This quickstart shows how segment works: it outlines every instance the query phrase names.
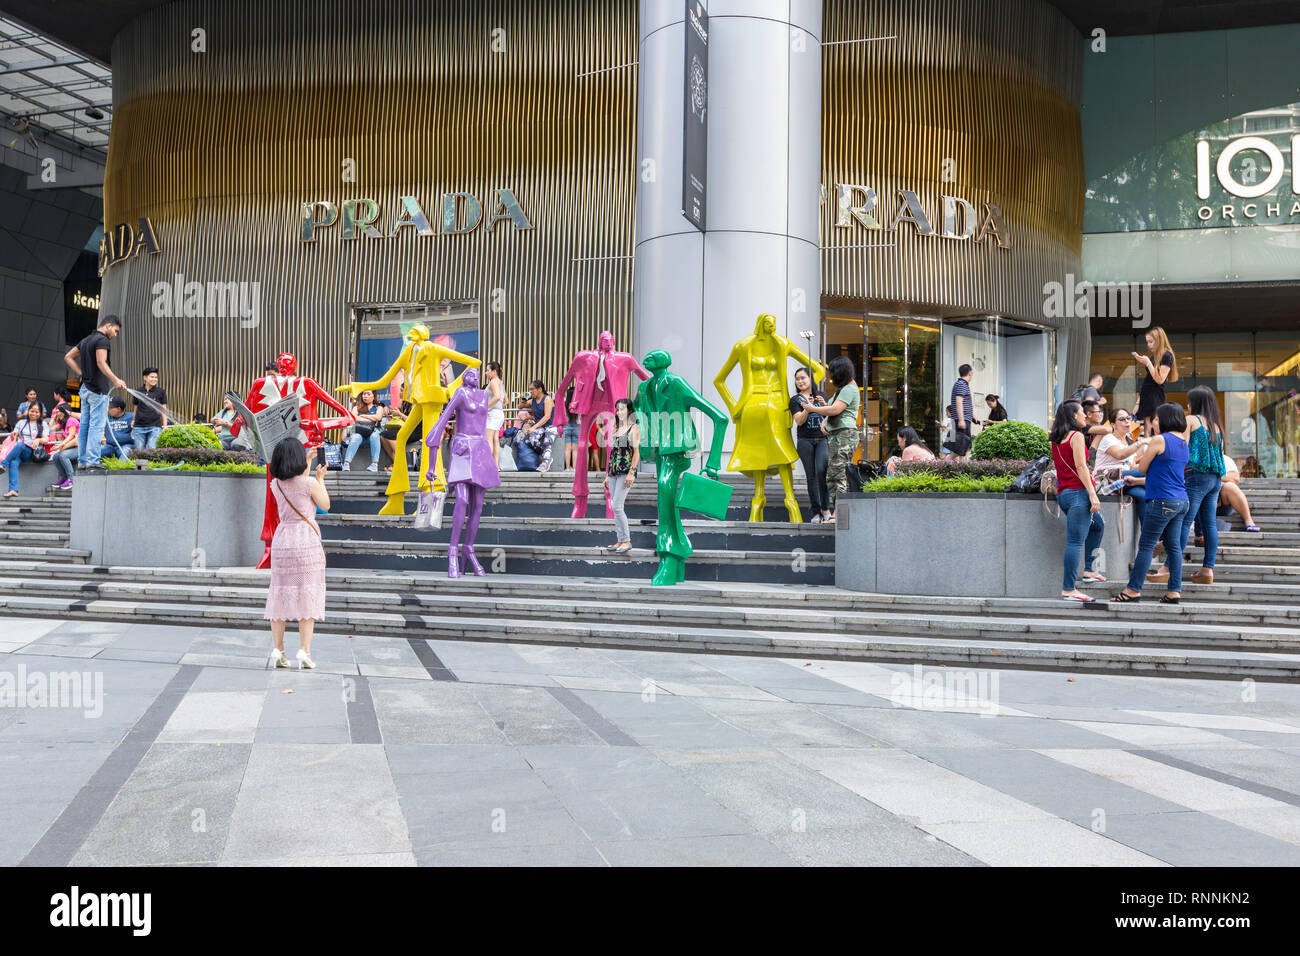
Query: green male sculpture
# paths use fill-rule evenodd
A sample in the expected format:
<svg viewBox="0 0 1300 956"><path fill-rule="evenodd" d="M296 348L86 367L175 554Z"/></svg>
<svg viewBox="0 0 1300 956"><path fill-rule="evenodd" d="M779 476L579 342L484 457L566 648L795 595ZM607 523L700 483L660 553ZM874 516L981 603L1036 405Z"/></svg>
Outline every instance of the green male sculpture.
<svg viewBox="0 0 1300 956"><path fill-rule="evenodd" d="M688 469L692 455L699 447L699 440L690 412L694 407L710 418L714 424L711 450L702 470L711 478L717 479L729 416L707 401L682 377L668 371L672 359L668 352L656 349L644 357L644 368L651 372L651 378L639 386L633 403L640 427L642 457L655 459L657 479L658 530L655 549L660 561L651 585L674 585L684 580L686 560L693 551L682 524L677 498L682 476Z"/></svg>

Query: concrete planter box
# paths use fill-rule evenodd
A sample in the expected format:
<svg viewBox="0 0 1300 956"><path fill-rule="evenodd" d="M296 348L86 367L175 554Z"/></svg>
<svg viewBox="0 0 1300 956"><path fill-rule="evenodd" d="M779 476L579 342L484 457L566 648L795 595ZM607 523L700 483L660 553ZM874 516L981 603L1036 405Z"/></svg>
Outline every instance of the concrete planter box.
<svg viewBox="0 0 1300 956"><path fill-rule="evenodd" d="M28 461L18 467L19 498L41 498L50 492L50 486L59 478L56 466L51 461L39 462ZM0 492L8 490L7 475L0 473Z"/></svg>
<svg viewBox="0 0 1300 956"><path fill-rule="evenodd" d="M894 594L1011 597L1049 597L1059 594L1066 534L1064 518L1051 518L1044 509L1042 495L998 494L893 494L855 493L838 498L835 555L835 585L858 591ZM1102 542L1107 578L1123 584L1136 551L1136 516L1132 504L1123 510L1124 542L1120 543L1120 507L1116 498L1103 498L1101 511L1107 525Z"/></svg>
<svg viewBox="0 0 1300 956"><path fill-rule="evenodd" d="M181 567L204 566L211 567L254 566L265 548L259 537L264 517L265 483L264 475L157 471L118 471L99 474L78 474L73 485L70 547L90 551L90 563L98 565Z"/></svg>

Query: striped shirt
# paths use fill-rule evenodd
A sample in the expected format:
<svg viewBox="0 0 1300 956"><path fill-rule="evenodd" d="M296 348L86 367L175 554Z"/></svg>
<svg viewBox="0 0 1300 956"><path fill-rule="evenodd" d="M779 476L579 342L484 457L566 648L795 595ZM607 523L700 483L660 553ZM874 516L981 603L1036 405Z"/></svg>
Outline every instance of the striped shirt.
<svg viewBox="0 0 1300 956"><path fill-rule="evenodd" d="M959 408L958 401L962 402L960 408L965 425L969 427L973 418L973 402L970 384L965 378L959 378L953 386L950 399L950 403L954 410L953 416L955 425Z"/></svg>

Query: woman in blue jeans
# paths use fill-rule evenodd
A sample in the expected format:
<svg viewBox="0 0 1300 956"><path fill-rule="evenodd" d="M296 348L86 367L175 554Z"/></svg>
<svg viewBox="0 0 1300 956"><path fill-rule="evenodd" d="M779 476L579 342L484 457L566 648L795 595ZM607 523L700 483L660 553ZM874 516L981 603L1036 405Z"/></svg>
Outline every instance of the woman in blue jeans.
<svg viewBox="0 0 1300 956"><path fill-rule="evenodd" d="M342 469L350 472L352 460L363 443L368 442L371 460L366 470L377 473L380 460L382 425L387 412L386 407L376 402L376 396L373 390L368 389L361 392L354 400L354 410L355 424L346 451Z"/></svg>
<svg viewBox="0 0 1300 956"><path fill-rule="evenodd" d="M1100 503L1087 462L1087 444L1083 431L1086 426L1086 417L1079 402L1068 399L1058 407L1050 435L1052 456L1057 476L1057 501L1067 525L1067 540L1063 560L1062 599L1092 604L1093 599L1077 590L1076 583L1081 557L1085 559L1084 580L1104 582L1105 578L1093 569L1104 531L1104 520L1100 512Z"/></svg>
<svg viewBox="0 0 1300 956"><path fill-rule="evenodd" d="M33 450L44 443L49 434L48 423L42 419L43 408L38 403L30 405L25 418L17 423L13 431L15 443L0 464L0 471L7 471L8 489L3 496L7 498L19 496L19 469L22 464L31 460Z"/></svg>
<svg viewBox="0 0 1300 956"><path fill-rule="evenodd" d="M1111 600L1119 604L1141 600L1141 589L1152 560L1155 544L1162 539L1169 557L1170 575L1166 594L1160 599L1162 603L1177 604L1180 599L1182 568L1182 525L1189 509L1184 474L1188 459L1186 418L1181 407L1170 402L1157 407L1153 426L1156 432L1139 458L1138 469L1146 475L1146 500L1138 550L1127 586Z"/></svg>
<svg viewBox="0 0 1300 956"><path fill-rule="evenodd" d="M1181 535L1180 557L1186 549L1193 526L1199 519L1204 535L1203 566L1192 575L1191 580L1198 584L1213 584L1218 540L1216 514L1225 466L1223 454L1223 430L1214 391L1207 386L1197 386L1188 392L1188 405L1191 415L1188 419L1188 460L1185 482L1189 504ZM1168 582L1170 575L1168 555L1165 566L1148 574L1147 581Z"/></svg>

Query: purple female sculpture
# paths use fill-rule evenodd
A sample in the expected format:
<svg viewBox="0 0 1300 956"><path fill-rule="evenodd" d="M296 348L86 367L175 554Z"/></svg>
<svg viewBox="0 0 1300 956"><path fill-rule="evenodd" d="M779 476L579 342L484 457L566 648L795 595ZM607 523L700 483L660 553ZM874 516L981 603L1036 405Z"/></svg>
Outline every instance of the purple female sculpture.
<svg viewBox="0 0 1300 956"><path fill-rule="evenodd" d="M430 461L436 461L438 448L447 425L455 417L456 430L451 442L450 459L446 469L447 486L456 492L448 560L448 577L460 577L461 536L463 529L467 535L462 554L475 575L486 575L474 552L474 543L482 511L486 489L500 485L500 477L486 434L489 392L479 387L478 369L467 368L462 376L462 386L452 396L433 429L429 431L425 440L430 449ZM429 479L433 478L431 465Z"/></svg>
<svg viewBox="0 0 1300 956"><path fill-rule="evenodd" d="M632 354L614 351L613 334L607 330L600 333L597 350L583 350L576 353L566 374L556 389L555 419L557 427L564 427L568 411L562 399L570 382L574 385L573 403L578 414L579 447L576 460L573 487L574 503L571 518L586 517L589 491L587 470L588 452L588 435L593 421L602 420L608 432L612 430L615 406L618 400L629 397L630 374L636 373L642 381L650 379L650 374ZM606 490L606 518L613 518L612 503Z"/></svg>

